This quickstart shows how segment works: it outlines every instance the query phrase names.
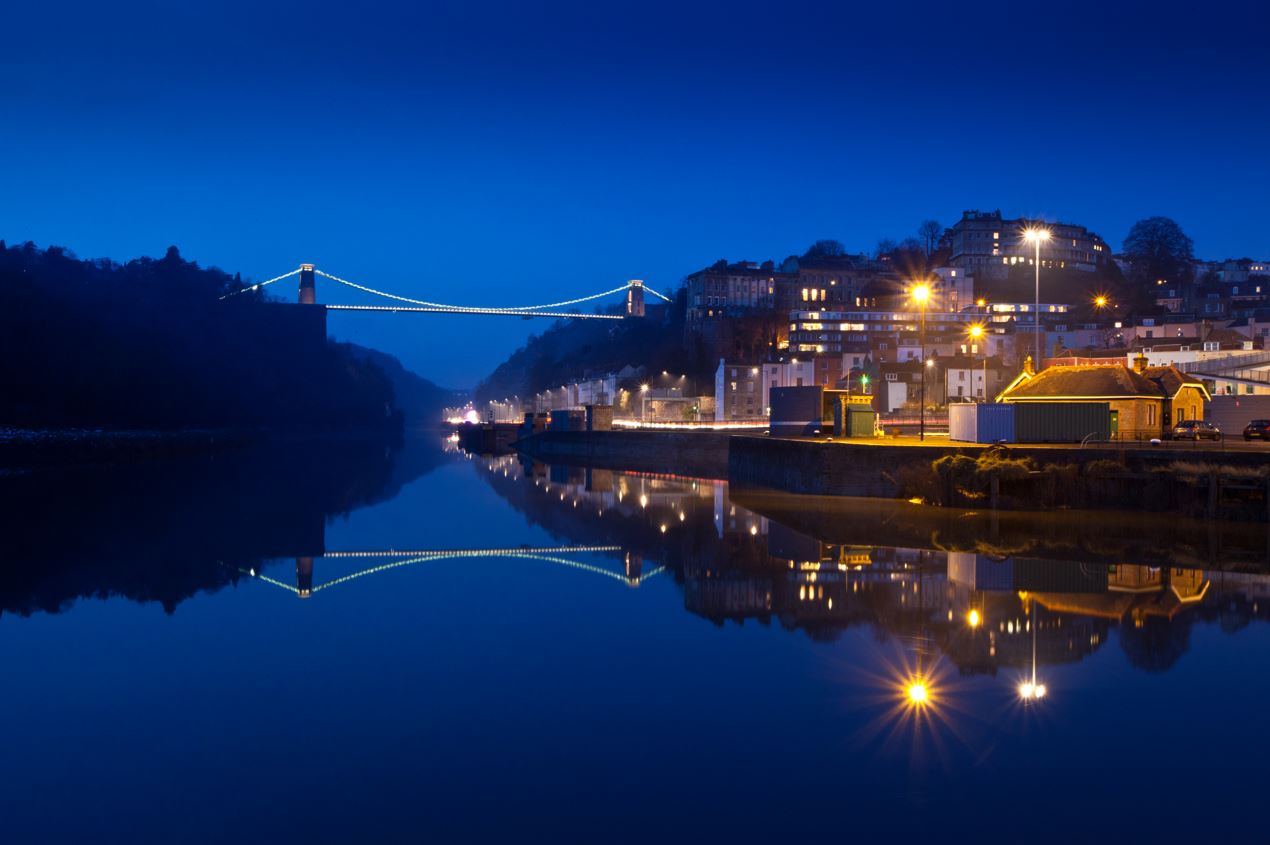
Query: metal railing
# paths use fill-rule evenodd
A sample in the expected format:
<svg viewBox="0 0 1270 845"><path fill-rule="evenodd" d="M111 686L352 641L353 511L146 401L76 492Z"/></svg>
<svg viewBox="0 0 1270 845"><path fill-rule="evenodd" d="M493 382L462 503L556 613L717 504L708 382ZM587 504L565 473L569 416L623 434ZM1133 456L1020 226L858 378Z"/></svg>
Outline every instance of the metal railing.
<svg viewBox="0 0 1270 845"><path fill-rule="evenodd" d="M1231 371L1238 371L1257 365L1270 365L1270 352L1263 351L1231 356L1213 358L1191 362L1180 363L1176 365L1180 371L1190 373L1203 373L1218 374Z"/></svg>

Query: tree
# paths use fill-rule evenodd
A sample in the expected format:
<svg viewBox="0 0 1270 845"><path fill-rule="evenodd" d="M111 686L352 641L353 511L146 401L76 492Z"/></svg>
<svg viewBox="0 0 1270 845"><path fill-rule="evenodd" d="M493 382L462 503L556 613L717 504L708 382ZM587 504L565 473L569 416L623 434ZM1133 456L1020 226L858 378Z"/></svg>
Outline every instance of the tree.
<svg viewBox="0 0 1270 845"><path fill-rule="evenodd" d="M938 221L929 219L922 222L917 229L919 239L922 243L925 255L929 257L934 251L943 232L943 227Z"/></svg>
<svg viewBox="0 0 1270 845"><path fill-rule="evenodd" d="M1132 280L1139 286L1152 286L1159 280L1183 282L1189 281L1193 272L1193 242L1175 221L1166 217L1158 216L1140 220L1133 225L1123 243L1123 252L1130 264Z"/></svg>
<svg viewBox="0 0 1270 845"><path fill-rule="evenodd" d="M827 257L838 257L846 255L846 250L844 246L840 241L833 239L821 239L812 244L803 256L804 258Z"/></svg>
<svg viewBox="0 0 1270 845"><path fill-rule="evenodd" d="M897 244L892 238L882 238L877 243L874 250L874 259L880 259L887 257L897 249Z"/></svg>

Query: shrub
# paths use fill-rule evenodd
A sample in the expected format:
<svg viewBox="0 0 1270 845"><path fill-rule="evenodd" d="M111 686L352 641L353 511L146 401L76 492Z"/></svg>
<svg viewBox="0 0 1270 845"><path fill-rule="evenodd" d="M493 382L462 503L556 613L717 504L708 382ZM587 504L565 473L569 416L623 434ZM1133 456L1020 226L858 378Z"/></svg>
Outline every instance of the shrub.
<svg viewBox="0 0 1270 845"><path fill-rule="evenodd" d="M1088 463L1084 467L1084 471L1087 476L1099 477L1122 474L1127 472L1128 468L1125 464L1115 460L1105 459L1100 459Z"/></svg>

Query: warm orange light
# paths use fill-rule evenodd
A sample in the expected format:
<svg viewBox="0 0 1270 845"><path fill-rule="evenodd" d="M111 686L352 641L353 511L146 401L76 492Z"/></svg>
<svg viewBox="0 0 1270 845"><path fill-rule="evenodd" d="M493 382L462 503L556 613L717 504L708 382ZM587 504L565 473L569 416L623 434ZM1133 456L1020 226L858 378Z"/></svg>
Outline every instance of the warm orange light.
<svg viewBox="0 0 1270 845"><path fill-rule="evenodd" d="M1039 242L1048 240L1051 235L1050 231L1044 228L1036 227L1024 230L1023 234L1025 239L1031 242Z"/></svg>
<svg viewBox="0 0 1270 845"><path fill-rule="evenodd" d="M1106 296L1099 295L1094 298L1093 302L1096 308L1104 308L1108 304L1108 300Z"/></svg>
<svg viewBox="0 0 1270 845"><path fill-rule="evenodd" d="M978 339L982 337L984 333L984 327L980 324L973 324L968 327L968 333L971 338Z"/></svg>
<svg viewBox="0 0 1270 845"><path fill-rule="evenodd" d="M918 284L911 289L910 294L916 303L923 305L929 300L930 294L930 287L925 284Z"/></svg>
<svg viewBox="0 0 1270 845"><path fill-rule="evenodd" d="M969 611L967 618L967 622L969 626L973 628L978 627L982 624L982 617L978 610L973 609Z"/></svg>
<svg viewBox="0 0 1270 845"><path fill-rule="evenodd" d="M929 691L926 685L920 681L915 681L908 686L906 690L907 697L912 704L920 706L926 704L929 700Z"/></svg>

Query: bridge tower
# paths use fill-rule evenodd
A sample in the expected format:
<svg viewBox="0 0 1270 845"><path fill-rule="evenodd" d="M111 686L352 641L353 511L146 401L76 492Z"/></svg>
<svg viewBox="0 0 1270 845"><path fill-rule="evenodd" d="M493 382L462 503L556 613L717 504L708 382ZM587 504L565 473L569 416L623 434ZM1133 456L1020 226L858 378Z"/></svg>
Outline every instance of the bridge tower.
<svg viewBox="0 0 1270 845"><path fill-rule="evenodd" d="M297 583L298 595L302 598L308 598L312 595L314 560L312 557L297 557L296 562Z"/></svg>
<svg viewBox="0 0 1270 845"><path fill-rule="evenodd" d="M626 306L626 316L631 317L645 317L644 289L642 280L630 280L628 284Z"/></svg>
<svg viewBox="0 0 1270 845"><path fill-rule="evenodd" d="M299 278L299 296L298 300L300 304L316 304L315 281L315 265L311 264L301 264Z"/></svg>
<svg viewBox="0 0 1270 845"><path fill-rule="evenodd" d="M642 567L643 563L642 554L638 552L627 552L625 556L625 575L628 586L635 586L640 582L642 575Z"/></svg>

